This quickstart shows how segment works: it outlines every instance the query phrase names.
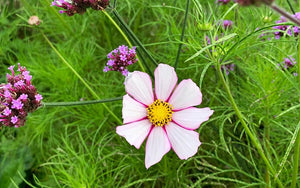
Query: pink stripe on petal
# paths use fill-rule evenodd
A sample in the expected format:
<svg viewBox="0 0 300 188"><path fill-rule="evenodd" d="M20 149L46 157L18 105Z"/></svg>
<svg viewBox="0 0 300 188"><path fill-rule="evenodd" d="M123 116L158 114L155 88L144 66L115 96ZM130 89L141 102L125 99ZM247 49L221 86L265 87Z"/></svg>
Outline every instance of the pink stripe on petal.
<svg viewBox="0 0 300 188"><path fill-rule="evenodd" d="M116 129L117 134L124 137L128 142L129 144L134 145L138 150L150 131L152 125L150 121L148 120L142 120L137 122L136 122L125 125L119 126Z"/></svg>
<svg viewBox="0 0 300 188"><path fill-rule="evenodd" d="M197 132L185 129L179 126L172 122L170 122L169 125L166 125L165 128L173 149L180 159L187 159L192 156L196 154L201 143L199 140L199 135Z"/></svg>
<svg viewBox="0 0 300 188"><path fill-rule="evenodd" d="M147 111L146 107L142 104L133 99L128 95L124 95L123 98L123 105L122 112L123 122L124 124L135 121L143 119L147 116Z"/></svg>
<svg viewBox="0 0 300 188"><path fill-rule="evenodd" d="M135 99L140 102L148 106L149 105L154 102L154 98L151 79L148 74L138 71L134 71L133 73L129 74L126 78L125 82L125 86L126 92L130 95Z"/></svg>
<svg viewBox="0 0 300 188"><path fill-rule="evenodd" d="M146 150L145 161L145 165L147 169L151 166L159 162L166 153L168 153L171 147L166 133L162 127L156 126L158 127L153 127L153 128L150 133L146 143Z"/></svg>
<svg viewBox="0 0 300 188"><path fill-rule="evenodd" d="M180 82L179 85L178 85L170 98L169 102L172 106L174 111L175 110L178 110L193 106L199 105L202 101L202 96L201 92L199 88L191 79L187 79Z"/></svg>
<svg viewBox="0 0 300 188"><path fill-rule="evenodd" d="M179 111L177 111L172 114L172 120L181 126L181 127L192 130L199 128L199 127L203 122L207 121L214 111L207 107L208 108L199 108L192 107Z"/></svg>
<svg viewBox="0 0 300 188"><path fill-rule="evenodd" d="M155 90L156 98L165 101L169 98L173 90L176 85L178 79L175 71L174 68L168 65L164 64L159 64L154 73L155 77Z"/></svg>

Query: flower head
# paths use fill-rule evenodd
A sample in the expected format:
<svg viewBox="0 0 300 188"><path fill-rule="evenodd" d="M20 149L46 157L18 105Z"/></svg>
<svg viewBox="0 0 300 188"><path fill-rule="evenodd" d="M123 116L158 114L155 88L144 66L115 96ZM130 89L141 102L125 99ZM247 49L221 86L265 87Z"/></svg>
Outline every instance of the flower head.
<svg viewBox="0 0 300 188"><path fill-rule="evenodd" d="M14 72L14 65L8 68L13 74L7 74L7 78L8 82L7 84L0 84L0 126L19 127L24 125L26 121L26 117L29 112L33 112L35 110L40 106L41 106L41 102L42 96L38 94L36 89L31 83L31 76L25 67L21 67L18 63L18 73Z"/></svg>
<svg viewBox="0 0 300 188"><path fill-rule="evenodd" d="M195 108L194 106L199 105L202 101L202 95L199 88L191 79L183 80L177 86L177 76L174 68L164 64L159 64L154 73L155 77L155 92L153 92L151 79L149 75L143 72L135 71L128 76L125 81L125 88L127 93L123 98L123 106L122 113L124 125L116 127L117 134L123 136L132 145L139 149L144 140L148 137L146 144L145 165L147 168L159 162L166 153L172 148L180 159L186 159L196 154L198 149L201 144L199 140L199 134L193 130L197 129L203 121L207 121L214 111L209 108Z"/></svg>
<svg viewBox="0 0 300 188"><path fill-rule="evenodd" d="M277 25L279 26L275 26L272 28L277 30L274 32L275 38L276 39L280 39L280 37L284 36L285 31L287 35L288 36L292 36L297 37L299 34L299 28L298 26L282 25ZM287 22L287 19L285 17L281 16L279 20L276 21L276 24L278 24ZM300 20L300 12L298 12L292 16Z"/></svg>
<svg viewBox="0 0 300 188"><path fill-rule="evenodd" d="M51 6L55 6L65 9L58 12L62 13L66 13L68 16L72 16L77 13L80 14L81 14L85 13L87 8L91 8L95 10L102 10L106 8L109 4L109 0L54 0L51 5Z"/></svg>
<svg viewBox="0 0 300 188"><path fill-rule="evenodd" d="M28 21L28 24L33 25L39 25L41 21L38 16L31 16Z"/></svg>
<svg viewBox="0 0 300 188"><path fill-rule="evenodd" d="M107 65L103 70L104 72L111 71L116 71L120 72L125 76L129 75L128 74L127 66L128 66L136 62L137 62L135 47L131 48L133 49L128 49L128 47L124 45L122 45L115 49L107 55L108 60Z"/></svg>

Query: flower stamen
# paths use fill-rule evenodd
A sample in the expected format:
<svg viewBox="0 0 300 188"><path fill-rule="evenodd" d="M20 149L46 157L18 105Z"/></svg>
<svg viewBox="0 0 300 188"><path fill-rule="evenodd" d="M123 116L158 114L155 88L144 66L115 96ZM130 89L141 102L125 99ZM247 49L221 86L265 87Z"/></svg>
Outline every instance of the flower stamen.
<svg viewBox="0 0 300 188"><path fill-rule="evenodd" d="M172 110L172 106L168 103L161 100L157 99L147 108L147 117L153 125L158 126L163 126L169 123L171 120L173 112Z"/></svg>

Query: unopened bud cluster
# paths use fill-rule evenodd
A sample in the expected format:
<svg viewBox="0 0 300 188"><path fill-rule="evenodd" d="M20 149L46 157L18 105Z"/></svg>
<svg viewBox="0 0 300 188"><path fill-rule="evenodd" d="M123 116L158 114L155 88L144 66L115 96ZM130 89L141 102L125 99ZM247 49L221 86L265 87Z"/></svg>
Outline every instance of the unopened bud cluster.
<svg viewBox="0 0 300 188"><path fill-rule="evenodd" d="M64 9L66 10L61 10L58 12L62 13L66 13L68 16L72 16L77 13L77 14L81 14L85 13L87 8L91 8L95 10L102 10L106 8L109 4L109 0L55 0L52 2L52 6L56 6Z"/></svg>

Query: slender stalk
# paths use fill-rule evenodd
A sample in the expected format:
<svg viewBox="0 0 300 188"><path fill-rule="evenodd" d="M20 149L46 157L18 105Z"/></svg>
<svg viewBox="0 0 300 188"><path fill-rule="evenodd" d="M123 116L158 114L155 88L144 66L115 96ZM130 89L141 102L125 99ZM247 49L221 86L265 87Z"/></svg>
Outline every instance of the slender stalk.
<svg viewBox="0 0 300 188"><path fill-rule="evenodd" d="M298 86L300 89L300 41L298 37L298 61L297 65L298 67L298 73L297 71L298 75Z"/></svg>
<svg viewBox="0 0 300 188"><path fill-rule="evenodd" d="M232 95L230 89L225 80L221 71L221 68L220 63L217 62L217 71L220 78L227 93L229 97L229 99L235 111L235 112L239 119L246 133L249 137L252 142L258 151L258 152L266 165L268 169L272 174L273 175L275 175L275 171L273 167L272 167L263 150L261 145L258 140L256 136L253 135L245 121L244 122L243 116L236 104ZM279 186L283 188L283 186L280 180L277 178L276 180Z"/></svg>
<svg viewBox="0 0 300 188"><path fill-rule="evenodd" d="M297 179L298 175L299 157L300 141L300 132L299 130L296 138L295 148L294 159L293 169L292 178L291 188L296 188Z"/></svg>
<svg viewBox="0 0 300 188"><path fill-rule="evenodd" d="M85 81L77 72L64 58L53 45L51 42L43 32L42 34L43 36L50 46L60 58L63 62L78 78L87 88L96 99L100 100L100 98L90 86ZM103 103L104 108L116 119L119 124L122 124L122 121L109 109L107 105Z"/></svg>
<svg viewBox="0 0 300 188"><path fill-rule="evenodd" d="M181 42L183 41L183 39L185 31L186 24L189 8L189 0L187 0L187 2L186 7L184 20L182 30L180 41ZM182 43L181 43L180 43L178 48L176 60L174 66L175 71L177 68L178 63L181 51L182 45Z"/></svg>
<svg viewBox="0 0 300 188"><path fill-rule="evenodd" d="M264 138L266 150L267 156L270 152L270 144L269 146L270 140L270 130L269 113L269 105L268 98L266 98L267 107L266 111L267 115L267 118L264 129L265 139ZM270 175L269 170L267 167L265 174L265 178L267 186L267 188L270 188L271 187L270 182Z"/></svg>
<svg viewBox="0 0 300 188"><path fill-rule="evenodd" d="M134 40L137 44L149 58L154 65L156 66L158 65L156 61L149 53L140 41L132 31L130 28L118 13L114 8L112 11L112 12L116 17L120 23L126 30L128 33Z"/></svg>
<svg viewBox="0 0 300 188"><path fill-rule="evenodd" d="M116 101L121 100L124 98L122 97L118 97L116 98L107 99L97 100L82 101L66 102L57 102L43 103L41 104L45 107L49 107L66 106L71 106L86 105L91 104L104 103Z"/></svg>
<svg viewBox="0 0 300 188"><path fill-rule="evenodd" d="M102 10L102 11L106 17L110 20L123 37L126 41L130 47L131 49L133 46L126 35L125 34L118 25L105 10ZM144 73L145 71L145 70L141 62L142 61L138 61L138 63L141 68ZM140 60L138 56L137 54L137 59Z"/></svg>
<svg viewBox="0 0 300 188"><path fill-rule="evenodd" d="M295 14L295 12L292 5L291 4L289 0L287 0L287 2L289 6L289 7L293 14Z"/></svg>
<svg viewBox="0 0 300 188"><path fill-rule="evenodd" d="M299 162L299 157L300 141L300 131L298 131L298 132L295 143L294 161L293 168L293 174L292 179L291 188L296 188L297 178L298 174ZM300 86L300 53L300 41L298 38L298 64L297 62L298 70L298 74L299 88Z"/></svg>
<svg viewBox="0 0 300 188"><path fill-rule="evenodd" d="M300 20L296 19L298 18L292 17L294 16L290 14L276 5L277 4L274 3L270 4L265 4L267 5L274 10L286 18L293 22L299 26L300 26Z"/></svg>

